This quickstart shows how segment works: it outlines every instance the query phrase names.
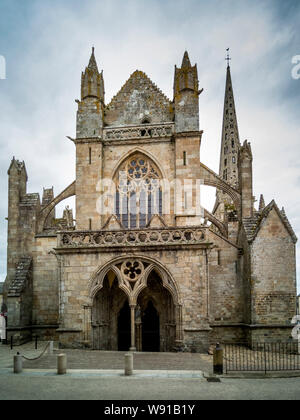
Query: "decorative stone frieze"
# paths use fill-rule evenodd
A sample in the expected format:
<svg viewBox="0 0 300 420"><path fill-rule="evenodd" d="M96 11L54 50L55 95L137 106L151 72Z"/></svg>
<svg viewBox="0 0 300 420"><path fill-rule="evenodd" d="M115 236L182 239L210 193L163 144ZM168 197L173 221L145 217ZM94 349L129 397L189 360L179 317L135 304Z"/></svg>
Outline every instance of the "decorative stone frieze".
<svg viewBox="0 0 300 420"><path fill-rule="evenodd" d="M145 124L137 126L107 128L103 130L103 140L114 140L144 138L150 138L171 137L174 132L174 123L166 123L164 124Z"/></svg>
<svg viewBox="0 0 300 420"><path fill-rule="evenodd" d="M209 228L205 227L197 227L191 228L188 227L184 228L147 229L145 229L110 231L66 231L58 233L58 248L103 247L118 247L122 246L126 247L135 246L168 245L182 245L203 244L207 239L206 231Z"/></svg>

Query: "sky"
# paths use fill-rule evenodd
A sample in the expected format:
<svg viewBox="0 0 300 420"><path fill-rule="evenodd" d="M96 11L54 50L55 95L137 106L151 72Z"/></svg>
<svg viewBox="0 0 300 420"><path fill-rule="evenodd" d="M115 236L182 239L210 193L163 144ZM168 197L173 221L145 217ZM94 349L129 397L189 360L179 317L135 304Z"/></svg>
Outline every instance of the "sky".
<svg viewBox="0 0 300 420"><path fill-rule="evenodd" d="M81 72L87 66L93 45L99 69L103 69L107 104L135 69L143 70L172 101L174 65L180 66L184 51L188 50L192 64L197 63L200 88L204 89L200 99L200 128L204 131L201 149L201 161L218 172L226 71L225 50L230 46L232 79L241 141L248 140L252 144L254 179L254 194L258 200L262 192L267 204L274 198L279 207L284 207L297 236L300 237L300 132L299 115L300 93L300 73L292 62L293 57L300 56L300 0L90 0L0 0L0 281L4 281L6 269L7 213L7 170L13 156L25 162L28 174L28 192L42 192L43 187L54 187L55 194L59 193L75 179L75 146L66 136L75 137L76 107L75 99L79 98ZM211 189L205 189L202 199L206 207L212 207L215 194ZM299 244L298 247L298 294L300 289ZM58 208L58 216L62 209L65 202Z"/></svg>

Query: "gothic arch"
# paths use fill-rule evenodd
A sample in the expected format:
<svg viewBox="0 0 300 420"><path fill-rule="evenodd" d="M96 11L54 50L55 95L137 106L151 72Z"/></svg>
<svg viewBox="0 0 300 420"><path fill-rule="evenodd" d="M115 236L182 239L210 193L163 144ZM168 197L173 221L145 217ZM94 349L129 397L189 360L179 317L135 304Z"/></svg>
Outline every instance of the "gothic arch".
<svg viewBox="0 0 300 420"><path fill-rule="evenodd" d="M133 295L135 303L137 301L138 297L140 294L147 286L148 279L151 273L154 271L158 274L163 283L163 287L169 291L172 297L175 304L179 303L178 294L178 289L174 280L170 282L170 278L168 273L166 273L165 269L163 269L154 263L149 265L145 271L144 275L143 280L136 290L135 290Z"/></svg>
<svg viewBox="0 0 300 420"><path fill-rule="evenodd" d="M160 172L161 176L161 178L165 179L167 178L164 170L160 163L152 153L144 149L139 147L135 147L135 148L130 150L119 159L112 172L112 179L114 179L120 166L131 156L137 153L143 154L146 157L153 161L154 163L157 167Z"/></svg>
<svg viewBox="0 0 300 420"><path fill-rule="evenodd" d="M136 304L137 299L141 291L147 287L147 281L150 274L154 269L158 273L162 281L163 285L171 294L175 305L181 305L181 299L179 289L175 280L169 270L165 267L157 260L143 255L135 255L129 254L128 256L115 258L111 260L95 271L90 280L88 288L89 292L90 303L92 304L93 300L98 292L102 289L105 276L109 271L113 271L116 275L120 288L125 292L129 299L130 304ZM117 266L129 260L137 260L148 264L135 288L131 289L126 282L120 270Z"/></svg>
<svg viewBox="0 0 300 420"><path fill-rule="evenodd" d="M123 290L127 297L130 298L129 293L128 295L128 290L124 285L122 281L122 278L120 270L113 264L109 264L109 265L106 264L96 277L94 282L91 284L90 282L89 289L89 295L92 302L96 295L103 287L103 284L105 276L111 271L115 273L118 282L119 288Z"/></svg>

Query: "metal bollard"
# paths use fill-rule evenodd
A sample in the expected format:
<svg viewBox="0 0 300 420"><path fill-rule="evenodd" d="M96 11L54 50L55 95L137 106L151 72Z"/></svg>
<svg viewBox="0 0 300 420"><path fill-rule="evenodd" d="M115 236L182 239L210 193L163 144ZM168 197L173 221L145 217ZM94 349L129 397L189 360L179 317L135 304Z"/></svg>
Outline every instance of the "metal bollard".
<svg viewBox="0 0 300 420"><path fill-rule="evenodd" d="M59 354L57 357L57 374L59 375L68 373L67 372L67 355L65 354Z"/></svg>
<svg viewBox="0 0 300 420"><path fill-rule="evenodd" d="M10 340L10 347L12 351L13 348L13 335L11 335Z"/></svg>
<svg viewBox="0 0 300 420"><path fill-rule="evenodd" d="M36 351L38 347L38 337L39 336L35 335L35 347Z"/></svg>
<svg viewBox="0 0 300 420"><path fill-rule="evenodd" d="M18 351L17 355L14 356L14 367L13 372L16 373L22 373L23 366L23 362L22 355L18 354L20 353Z"/></svg>
<svg viewBox="0 0 300 420"><path fill-rule="evenodd" d="M124 370L125 376L131 376L133 373L133 354L131 353L127 353L129 354L125 354L125 372Z"/></svg>
<svg viewBox="0 0 300 420"><path fill-rule="evenodd" d="M49 355L53 355L53 341L50 341L49 344L48 349L48 353Z"/></svg>
<svg viewBox="0 0 300 420"><path fill-rule="evenodd" d="M218 375L222 375L223 373L223 350L218 342L215 349L214 348L213 359L213 373Z"/></svg>

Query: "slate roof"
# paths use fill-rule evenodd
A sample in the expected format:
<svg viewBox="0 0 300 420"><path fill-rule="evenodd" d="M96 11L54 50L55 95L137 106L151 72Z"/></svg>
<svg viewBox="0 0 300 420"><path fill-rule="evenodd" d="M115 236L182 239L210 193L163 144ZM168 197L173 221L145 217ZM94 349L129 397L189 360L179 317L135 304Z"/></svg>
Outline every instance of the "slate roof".
<svg viewBox="0 0 300 420"><path fill-rule="evenodd" d="M253 217L249 218L244 218L242 222L244 227L248 242L252 242L257 235L261 227L262 223L268 216L271 210L275 209L282 222L290 234L294 243L297 243L297 238L293 229L285 213L284 209L280 210L273 199L267 206L260 211L255 211Z"/></svg>
<svg viewBox="0 0 300 420"><path fill-rule="evenodd" d="M110 108L120 101L125 102L127 98L122 98L133 90L139 88L144 91L148 91L152 93L156 93L161 101L167 104L171 103L169 99L162 92L151 80L143 71L137 70L131 74L129 78L107 106L109 108Z"/></svg>

